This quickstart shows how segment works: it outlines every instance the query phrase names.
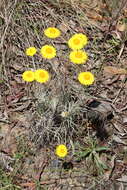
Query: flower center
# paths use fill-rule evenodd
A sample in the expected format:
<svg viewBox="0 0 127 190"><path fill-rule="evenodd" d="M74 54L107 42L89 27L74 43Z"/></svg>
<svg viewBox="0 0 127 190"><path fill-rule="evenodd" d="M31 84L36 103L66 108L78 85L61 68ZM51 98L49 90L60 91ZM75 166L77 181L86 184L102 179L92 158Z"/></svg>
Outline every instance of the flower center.
<svg viewBox="0 0 127 190"><path fill-rule="evenodd" d="M65 150L63 149L60 150L61 153L65 153Z"/></svg>
<svg viewBox="0 0 127 190"><path fill-rule="evenodd" d="M32 54L34 53L34 50L33 49L29 49L29 53Z"/></svg>
<svg viewBox="0 0 127 190"><path fill-rule="evenodd" d="M52 53L52 49L50 48L46 48L46 52L47 54L51 54Z"/></svg>
<svg viewBox="0 0 127 190"><path fill-rule="evenodd" d="M74 39L73 41L75 45L79 45L80 44L80 40L78 39Z"/></svg>
<svg viewBox="0 0 127 190"><path fill-rule="evenodd" d="M82 58L83 56L82 52L76 52L75 55L76 58Z"/></svg>
<svg viewBox="0 0 127 190"><path fill-rule="evenodd" d="M32 76L31 72L30 74L29 72L27 75L28 78L31 78Z"/></svg>
<svg viewBox="0 0 127 190"><path fill-rule="evenodd" d="M40 78L45 78L45 74L46 73L43 72L39 73Z"/></svg>
<svg viewBox="0 0 127 190"><path fill-rule="evenodd" d="M84 75L84 79L86 80L90 80L90 76L88 75Z"/></svg>
<svg viewBox="0 0 127 190"><path fill-rule="evenodd" d="M50 33L54 33L52 34L56 33L56 31L53 27L51 30L50 28Z"/></svg>

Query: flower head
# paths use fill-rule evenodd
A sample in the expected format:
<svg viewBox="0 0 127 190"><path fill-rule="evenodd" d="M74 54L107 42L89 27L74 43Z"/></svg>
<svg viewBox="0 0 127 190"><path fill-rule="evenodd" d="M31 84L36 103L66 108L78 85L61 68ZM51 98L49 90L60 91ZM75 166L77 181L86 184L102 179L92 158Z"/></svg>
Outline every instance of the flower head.
<svg viewBox="0 0 127 190"><path fill-rule="evenodd" d="M26 53L27 56L34 56L32 55L36 54L37 51L35 47L31 47L27 48L25 53Z"/></svg>
<svg viewBox="0 0 127 190"><path fill-rule="evenodd" d="M75 50L71 52L69 57L70 57L71 62L75 63L76 64L82 64L86 62L88 58L87 53L85 51L79 50Z"/></svg>
<svg viewBox="0 0 127 190"><path fill-rule="evenodd" d="M55 57L56 55L56 50L53 46L49 45L46 45L41 48L41 53L42 57L49 59L51 59Z"/></svg>
<svg viewBox="0 0 127 190"><path fill-rule="evenodd" d="M29 82L31 82L35 80L35 76L33 71L28 71L30 70L26 71L22 74L22 76L23 80Z"/></svg>
<svg viewBox="0 0 127 190"><path fill-rule="evenodd" d="M82 72L78 75L78 79L81 84L85 85L89 85L93 84L94 80L94 75L90 72Z"/></svg>
<svg viewBox="0 0 127 190"><path fill-rule="evenodd" d="M81 33L79 33L74 35L69 39L68 44L68 45L71 49L76 50L82 49L87 43L88 41L87 36Z"/></svg>
<svg viewBox="0 0 127 190"><path fill-rule="evenodd" d="M59 37L61 33L60 30L54 27L50 27L46 29L45 28L44 33L45 35L50 38L55 38Z"/></svg>
<svg viewBox="0 0 127 190"><path fill-rule="evenodd" d="M57 156L61 157L65 157L66 156L68 152L67 151L67 147L65 145L61 144L56 147L56 152L55 152Z"/></svg>
<svg viewBox="0 0 127 190"><path fill-rule="evenodd" d="M64 118L69 116L69 112L65 111L64 110L61 114L62 117Z"/></svg>
<svg viewBox="0 0 127 190"><path fill-rule="evenodd" d="M37 82L44 83L48 81L50 77L49 73L45 70L41 69L39 69L35 71L35 79Z"/></svg>

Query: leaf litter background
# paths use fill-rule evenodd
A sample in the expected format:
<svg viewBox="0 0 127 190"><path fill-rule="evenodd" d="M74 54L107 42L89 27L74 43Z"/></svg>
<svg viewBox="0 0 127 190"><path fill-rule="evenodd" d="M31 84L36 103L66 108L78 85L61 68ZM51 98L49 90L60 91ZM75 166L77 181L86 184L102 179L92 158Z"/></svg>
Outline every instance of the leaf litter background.
<svg viewBox="0 0 127 190"><path fill-rule="evenodd" d="M79 189L104 189L108 187L110 189L117 189L126 188L127 174L127 112L127 84L126 80L127 72L127 50L126 46L127 42L127 8L126 1L119 1L115 0L111 1L89 1L85 0L65 1L34 1L20 1L1 1L0 6L1 11L0 18L0 32L1 36L0 49L0 108L0 176L0 188L13 189ZM89 167L85 158L78 163L73 152L80 151L81 147L85 147L90 138L97 140L98 146L108 146L110 150L100 155L100 159L108 165L108 169L104 171L103 175L99 175L93 163ZM87 35L89 39L89 43L85 49L89 55L89 61L81 67L68 62L68 58L69 50L66 43L70 36L76 32L81 32ZM36 83L27 84L23 82L21 76L24 70L31 69L46 68L52 75L52 80L47 84L43 85ZM30 46L35 46L40 50L41 46L49 42L56 47L58 51L58 57L50 61L44 61L38 53L34 58L27 57L24 53L25 49ZM73 169L66 171L60 170L58 165L61 165L54 154L55 146L60 143L67 143L70 152L65 161L73 163ZM96 80L93 86L85 88L78 83L77 78L77 73L88 70L95 74ZM49 40L43 34L43 30L51 25L58 27L62 32L62 37L56 40ZM61 115L63 111L69 113L68 118L63 118ZM93 117L97 112L97 122L94 122ZM98 101L100 106L93 108ZM108 138L105 133L105 129L108 133ZM57 170L54 163L57 162ZM106 117L113 115L110 119ZM104 116L101 119L100 115Z"/></svg>

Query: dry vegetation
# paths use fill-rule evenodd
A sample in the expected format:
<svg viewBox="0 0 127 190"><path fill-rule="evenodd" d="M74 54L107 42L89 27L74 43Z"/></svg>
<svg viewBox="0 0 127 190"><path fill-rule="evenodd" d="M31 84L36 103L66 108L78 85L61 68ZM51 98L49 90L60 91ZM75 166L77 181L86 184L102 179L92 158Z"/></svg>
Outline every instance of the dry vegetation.
<svg viewBox="0 0 127 190"><path fill-rule="evenodd" d="M0 131L0 190L26 189L31 190L57 190L110 189L126 189L127 187L127 125L127 22L127 4L126 0L90 0L14 0L4 0L0 2L0 32L1 36L0 47ZM88 35L89 42L85 49L89 55L89 59L86 64L80 66L70 63L68 59L69 49L66 43L70 36L79 32ZM31 83L27 83L22 80L22 73L28 69L37 69L42 68L48 70L52 75L51 79L47 84ZM43 60L39 53L32 58L25 55L25 49L30 46L35 46L39 51L42 46L49 43L53 45L57 48L58 56L51 61ZM96 79L94 84L88 87L82 86L77 80L77 74L81 71L90 71L94 74ZM47 39L43 34L43 30L53 25L62 31L62 36L56 40ZM54 154L55 146L62 143L67 145L69 153L64 160L58 160Z"/></svg>

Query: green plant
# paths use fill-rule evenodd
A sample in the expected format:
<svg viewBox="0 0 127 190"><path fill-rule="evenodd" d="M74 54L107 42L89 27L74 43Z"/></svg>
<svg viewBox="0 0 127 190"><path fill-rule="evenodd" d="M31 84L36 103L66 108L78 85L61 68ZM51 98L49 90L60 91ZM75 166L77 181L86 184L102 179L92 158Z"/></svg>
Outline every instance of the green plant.
<svg viewBox="0 0 127 190"><path fill-rule="evenodd" d="M21 188L13 183L13 178L4 171L1 169L0 170L0 190L20 190Z"/></svg>
<svg viewBox="0 0 127 190"><path fill-rule="evenodd" d="M90 162L94 163L94 165L97 170L99 174L103 174L104 169L107 169L108 168L106 164L105 165L104 161L102 161L100 157L100 153L104 152L105 151L109 150L109 148L104 146L99 146L97 145L97 141L92 139L89 139L87 144L86 148L79 147L81 148L81 151L75 153L76 156L78 161L82 160L82 159L86 158L87 161Z"/></svg>

